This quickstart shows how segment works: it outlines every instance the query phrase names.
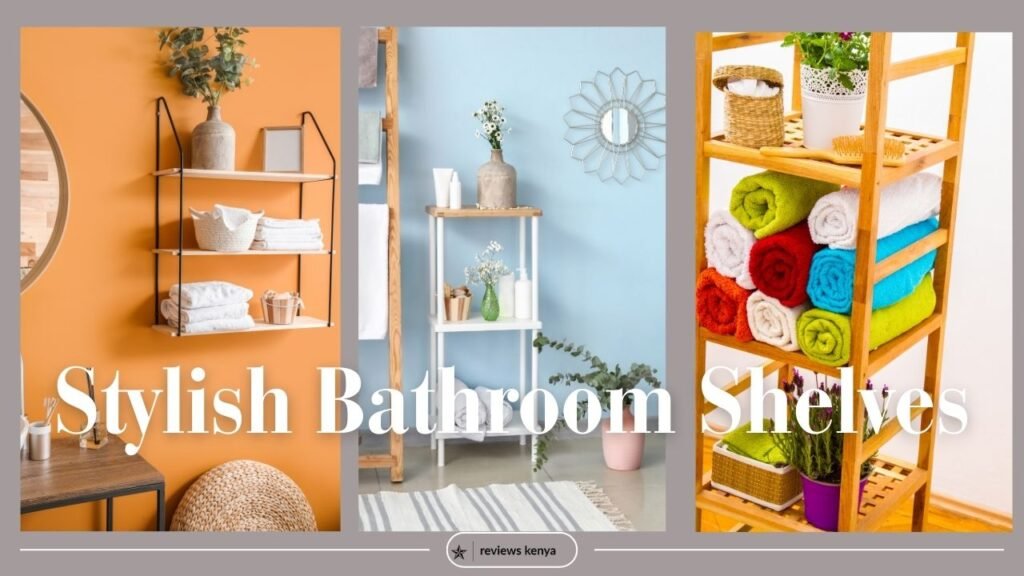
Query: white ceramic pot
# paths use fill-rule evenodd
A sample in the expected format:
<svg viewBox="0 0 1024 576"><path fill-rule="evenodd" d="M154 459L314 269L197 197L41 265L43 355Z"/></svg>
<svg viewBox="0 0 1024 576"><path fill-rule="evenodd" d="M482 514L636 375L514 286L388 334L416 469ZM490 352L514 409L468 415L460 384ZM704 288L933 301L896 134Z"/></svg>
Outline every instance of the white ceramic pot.
<svg viewBox="0 0 1024 576"><path fill-rule="evenodd" d="M836 81L829 78L829 69L814 69L801 65L801 84L804 146L811 149L832 149L832 139L839 136L860 134L866 98L866 71L855 71L850 73L855 85L853 90L847 89Z"/></svg>

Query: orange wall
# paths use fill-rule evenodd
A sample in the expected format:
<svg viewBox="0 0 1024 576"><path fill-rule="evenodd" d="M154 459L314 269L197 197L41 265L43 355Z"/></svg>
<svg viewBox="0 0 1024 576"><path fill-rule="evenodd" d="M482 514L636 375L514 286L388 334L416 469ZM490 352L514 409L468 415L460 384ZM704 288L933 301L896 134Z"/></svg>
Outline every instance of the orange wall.
<svg viewBox="0 0 1024 576"><path fill-rule="evenodd" d="M264 365L266 386L283 388L289 395L290 435L249 435L244 430L234 435L164 434L166 409L163 396L140 453L166 476L169 518L188 485L209 468L233 459L255 459L279 468L297 482L311 502L321 530L339 530L340 441L337 435L317 435L319 406L317 366L340 365L340 332L337 328L173 339L152 330L153 288L154 116L154 98L165 94L186 147L191 128L205 118L205 106L180 94L179 84L161 71L156 29L22 29L21 88L45 116L59 140L69 169L70 205L68 228L50 265L21 298L21 350L25 361L26 403L29 418L39 418L43 396L56 394L55 379L64 367L76 364L96 367L98 387L105 387L118 369L122 388L163 389L163 366L182 366L183 390L206 387L207 428L212 430L212 392L220 388L241 388L243 413L248 415L248 366ZM258 60L254 84L222 98L223 116L237 131L237 169L261 170L260 127L298 124L300 111L313 111L339 159L340 101L340 30L333 28L301 29L268 28L251 30L247 51ZM258 295L266 289L294 290L296 269L295 257L273 256L186 259L185 281L224 279L252 288ZM270 216L297 216L298 185L187 181L185 207L210 208L214 202L266 210ZM100 530L103 508L96 503L21 516L23 530ZM327 257L307 257L303 263L303 296L310 316L326 315ZM120 530L152 529L156 523L152 494L117 499L114 526ZM177 180L164 178L162 210L163 246L169 247L176 237ZM306 185L306 216L330 221L329 183ZM306 133L307 170L329 171L330 164L313 130ZM163 292L176 280L176 260L161 257L160 287ZM173 142L164 123L163 167L171 167ZM186 376L195 365L206 369L206 383L195 385ZM340 266L335 265L334 320L340 323L337 292ZM77 411L64 408L65 420L76 424L83 419ZM190 415L189 395L183 391L182 416ZM136 441L139 435L134 424L123 437ZM121 414L129 414L128 402L121 401Z"/></svg>

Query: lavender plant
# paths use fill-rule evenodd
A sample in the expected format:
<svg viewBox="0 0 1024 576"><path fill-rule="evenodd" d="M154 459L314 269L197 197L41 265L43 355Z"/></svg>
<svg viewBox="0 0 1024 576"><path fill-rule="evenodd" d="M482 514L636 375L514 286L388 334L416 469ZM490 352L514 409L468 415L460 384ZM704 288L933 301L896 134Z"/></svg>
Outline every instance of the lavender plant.
<svg viewBox="0 0 1024 576"><path fill-rule="evenodd" d="M774 421L770 433L773 441L782 453L787 463L794 466L801 474L813 480L829 483L839 483L841 478L843 454L843 434L840 430L843 407L839 384L828 385L824 378L816 383L816 388L830 400L830 407L809 410L809 422L813 430L825 430L818 434L810 434L797 422L796 411L797 399L804 393L805 383L802 375L794 369L792 380L781 384L787 398L787 433L774 433ZM881 389L882 403L882 422L886 422L889 389L887 385ZM861 477L866 477L872 471L871 457L862 464ZM876 432L865 420L864 440L872 437ZM874 390L871 380L867 384L867 390Z"/></svg>

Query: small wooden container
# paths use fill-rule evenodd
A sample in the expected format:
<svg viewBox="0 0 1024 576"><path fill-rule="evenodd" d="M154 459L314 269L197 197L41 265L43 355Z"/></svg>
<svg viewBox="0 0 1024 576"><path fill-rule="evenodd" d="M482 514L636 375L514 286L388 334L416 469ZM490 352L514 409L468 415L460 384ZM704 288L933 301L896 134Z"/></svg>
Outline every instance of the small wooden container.
<svg viewBox="0 0 1024 576"><path fill-rule="evenodd" d="M278 294L268 290L261 299L261 303L264 321L268 324L281 325L289 325L293 323L298 311L304 307L302 300L297 294L289 293Z"/></svg>
<svg viewBox="0 0 1024 576"><path fill-rule="evenodd" d="M712 456L712 474L711 485L715 488L776 511L784 510L802 498L802 486L799 472L791 465L779 468L729 451L721 440L714 445Z"/></svg>

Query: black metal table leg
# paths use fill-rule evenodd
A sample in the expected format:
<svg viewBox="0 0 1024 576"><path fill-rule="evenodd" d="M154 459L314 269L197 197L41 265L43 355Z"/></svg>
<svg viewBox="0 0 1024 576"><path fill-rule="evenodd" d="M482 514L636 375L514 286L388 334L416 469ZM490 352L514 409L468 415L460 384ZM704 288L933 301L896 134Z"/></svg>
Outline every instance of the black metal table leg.
<svg viewBox="0 0 1024 576"><path fill-rule="evenodd" d="M111 497L106 499L106 531L113 531L113 498Z"/></svg>
<svg viewBox="0 0 1024 576"><path fill-rule="evenodd" d="M165 510L164 487L162 486L156 490L157 504L157 531L166 531L165 520Z"/></svg>

